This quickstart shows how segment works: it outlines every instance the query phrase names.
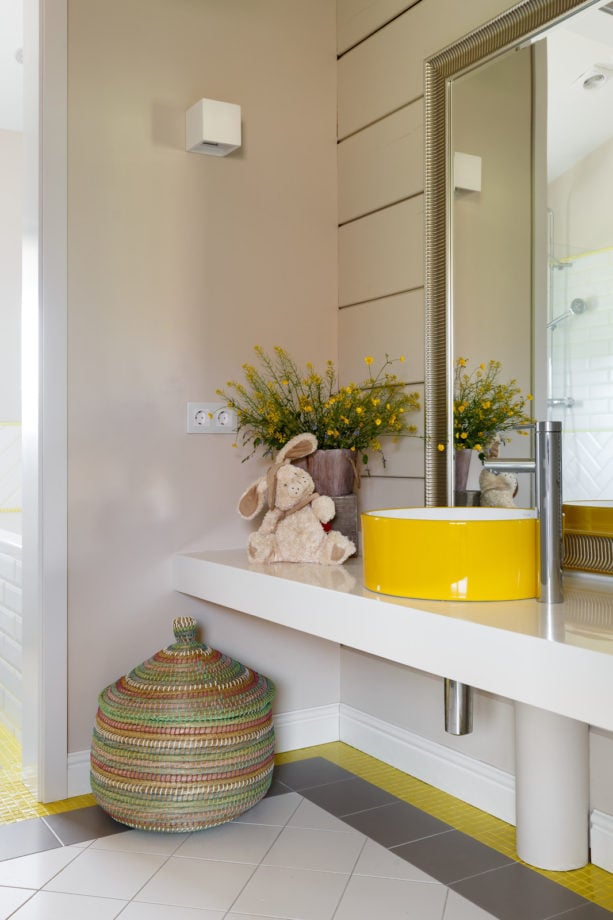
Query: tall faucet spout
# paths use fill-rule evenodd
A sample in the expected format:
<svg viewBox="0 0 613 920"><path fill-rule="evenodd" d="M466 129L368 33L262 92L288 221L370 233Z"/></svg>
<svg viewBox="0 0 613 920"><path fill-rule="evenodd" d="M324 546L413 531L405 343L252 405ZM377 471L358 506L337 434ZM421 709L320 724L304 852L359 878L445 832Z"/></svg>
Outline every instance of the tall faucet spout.
<svg viewBox="0 0 613 920"><path fill-rule="evenodd" d="M536 484L536 501L538 513L540 558L539 562L540 602L550 604L561 603L563 598L562 555L562 426L560 421L547 420L536 422L535 459L507 459L485 460L484 467L494 472L534 472Z"/></svg>
<svg viewBox="0 0 613 920"><path fill-rule="evenodd" d="M539 516L540 534L540 582L541 588L539 600L544 603L554 604L563 602L562 558L563 554L562 509L562 423L556 420L539 421L536 426L536 497Z"/></svg>

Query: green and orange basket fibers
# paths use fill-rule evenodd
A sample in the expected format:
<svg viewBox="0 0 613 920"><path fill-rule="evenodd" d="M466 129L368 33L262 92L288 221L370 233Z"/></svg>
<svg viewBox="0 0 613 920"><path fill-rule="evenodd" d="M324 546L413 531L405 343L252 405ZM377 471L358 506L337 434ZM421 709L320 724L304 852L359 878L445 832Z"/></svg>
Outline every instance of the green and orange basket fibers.
<svg viewBox="0 0 613 920"><path fill-rule="evenodd" d="M188 616L173 620L175 643L163 649L101 692L91 748L91 788L98 805L116 820L131 827L150 831L183 832L198 830L228 822L255 805L265 795L271 783L274 760L274 731L271 709L275 686L270 680L229 657L197 641L197 622Z"/></svg>

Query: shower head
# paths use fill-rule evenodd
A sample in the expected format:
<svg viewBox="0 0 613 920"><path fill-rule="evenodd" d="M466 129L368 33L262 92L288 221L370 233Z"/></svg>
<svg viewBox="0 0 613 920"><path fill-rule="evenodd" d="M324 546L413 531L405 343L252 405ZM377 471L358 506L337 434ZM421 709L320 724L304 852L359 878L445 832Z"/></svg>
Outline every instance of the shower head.
<svg viewBox="0 0 613 920"><path fill-rule="evenodd" d="M583 313L587 308L587 303L582 298L576 298L572 300L570 305L569 312L574 315L578 315Z"/></svg>
<svg viewBox="0 0 613 920"><path fill-rule="evenodd" d="M547 329L551 329L554 330L560 324L570 317L581 314L587 310L587 305L586 301L580 298L574 298L572 301L567 312L564 313L547 323Z"/></svg>

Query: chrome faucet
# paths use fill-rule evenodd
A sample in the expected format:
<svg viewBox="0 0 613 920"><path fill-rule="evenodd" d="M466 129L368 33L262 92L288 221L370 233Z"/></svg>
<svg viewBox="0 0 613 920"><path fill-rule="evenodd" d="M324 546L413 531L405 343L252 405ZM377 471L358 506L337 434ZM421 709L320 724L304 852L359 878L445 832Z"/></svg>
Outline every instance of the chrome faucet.
<svg viewBox="0 0 613 920"><path fill-rule="evenodd" d="M534 428L536 435L534 459L499 459L485 460L484 467L493 472L531 472L535 473L536 501L539 523L539 581L540 585L539 602L553 604L563 602L562 555L562 499L561 486L562 464L562 426L560 421L547 420L520 427L525 428Z"/></svg>

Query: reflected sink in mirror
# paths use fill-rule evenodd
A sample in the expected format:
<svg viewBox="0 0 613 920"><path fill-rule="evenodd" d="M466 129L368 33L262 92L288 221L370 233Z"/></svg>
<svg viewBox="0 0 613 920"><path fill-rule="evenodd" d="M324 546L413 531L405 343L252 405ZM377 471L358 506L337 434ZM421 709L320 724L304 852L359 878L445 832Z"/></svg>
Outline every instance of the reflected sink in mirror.
<svg viewBox="0 0 613 920"><path fill-rule="evenodd" d="M613 500L582 500L563 503L564 553L564 569L613 576Z"/></svg>
<svg viewBox="0 0 613 920"><path fill-rule="evenodd" d="M535 598L538 592L538 524L535 510L458 507L437 507L433 508L406 508L368 511L361 514L364 587L381 594L427 600L490 601Z"/></svg>

